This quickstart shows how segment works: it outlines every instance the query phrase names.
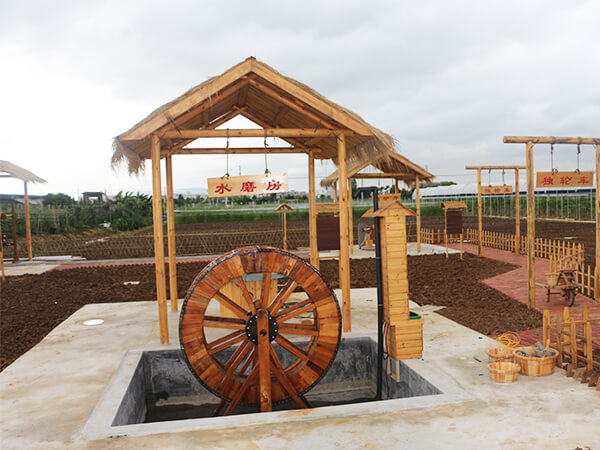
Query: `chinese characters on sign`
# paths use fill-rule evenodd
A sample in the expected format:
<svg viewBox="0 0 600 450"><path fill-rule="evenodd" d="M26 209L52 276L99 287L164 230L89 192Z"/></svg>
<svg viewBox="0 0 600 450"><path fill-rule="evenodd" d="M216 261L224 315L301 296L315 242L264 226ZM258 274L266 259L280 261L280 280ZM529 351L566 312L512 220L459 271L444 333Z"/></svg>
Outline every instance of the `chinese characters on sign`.
<svg viewBox="0 0 600 450"><path fill-rule="evenodd" d="M225 178L208 178L208 197L227 197L245 195L253 195L288 192L288 182L287 173L271 174L266 175L264 174L258 175L232 176Z"/></svg>
<svg viewBox="0 0 600 450"><path fill-rule="evenodd" d="M537 172L536 187L593 187L594 172L590 171L588 172Z"/></svg>
<svg viewBox="0 0 600 450"><path fill-rule="evenodd" d="M378 202L379 208L382 208L383 206L395 201L400 201L402 200L401 195L400 193L392 193L388 194L379 194L378 197Z"/></svg>
<svg viewBox="0 0 600 450"><path fill-rule="evenodd" d="M506 194L512 194L513 192L513 187L510 185L501 185L499 186L481 186L481 194L483 195Z"/></svg>

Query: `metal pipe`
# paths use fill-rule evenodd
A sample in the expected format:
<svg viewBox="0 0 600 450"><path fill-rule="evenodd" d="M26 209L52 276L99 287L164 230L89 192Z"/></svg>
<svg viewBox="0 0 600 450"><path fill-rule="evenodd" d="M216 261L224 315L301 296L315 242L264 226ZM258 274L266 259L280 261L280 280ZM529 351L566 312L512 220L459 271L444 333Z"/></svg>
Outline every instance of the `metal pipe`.
<svg viewBox="0 0 600 450"><path fill-rule="evenodd" d="M383 370L384 348L383 323L383 293L382 270L380 235L379 225L380 217L374 217L374 234L375 246L376 268L377 290L377 334L378 338L377 347L378 351L377 364L376 395L375 400L382 400L382 388ZM371 192L373 201L373 211L378 211L378 190L376 186L371 187L362 187L357 190L354 195L356 197L363 192Z"/></svg>

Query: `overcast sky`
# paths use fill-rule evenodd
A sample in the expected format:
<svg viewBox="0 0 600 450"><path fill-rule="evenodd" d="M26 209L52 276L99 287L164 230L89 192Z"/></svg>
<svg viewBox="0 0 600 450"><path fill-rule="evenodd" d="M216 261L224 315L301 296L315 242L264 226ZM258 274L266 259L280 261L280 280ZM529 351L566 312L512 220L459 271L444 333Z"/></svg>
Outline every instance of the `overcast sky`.
<svg viewBox="0 0 600 450"><path fill-rule="evenodd" d="M152 110L251 55L361 115L364 119L394 136L400 142L400 152L438 176L461 183L475 181L464 169L465 164L524 164L524 145L502 144L503 135L600 136L600 1L430 1L426 2L378 1L187 1L0 1L0 158L29 169L49 182L29 188L31 193L64 192L74 196L84 191L151 190L150 170L140 177L129 176L124 168L115 172L110 167L112 139L149 114ZM206 178L225 173L224 157L188 156L174 156L175 189L206 187ZM306 190L306 156L270 156L269 167L272 172L289 172L291 189ZM230 173L263 173L263 156L230 157ZM576 169L574 146L556 146L555 165L564 170ZM536 169L550 168L549 146L535 146ZM593 168L593 153L590 146L582 147L580 169ZM0 179L0 193L21 193L22 184ZM333 166L318 167L318 176L328 175ZM491 183L501 180L500 174L492 174ZM248 126L240 121L230 127Z"/></svg>

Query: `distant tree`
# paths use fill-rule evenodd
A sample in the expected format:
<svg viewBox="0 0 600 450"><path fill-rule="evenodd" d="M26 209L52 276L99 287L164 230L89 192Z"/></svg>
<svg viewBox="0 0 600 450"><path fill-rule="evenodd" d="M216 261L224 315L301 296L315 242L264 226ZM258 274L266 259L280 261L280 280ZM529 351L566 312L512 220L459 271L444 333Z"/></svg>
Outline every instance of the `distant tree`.
<svg viewBox="0 0 600 450"><path fill-rule="evenodd" d="M50 193L43 197L42 201L44 206L66 207L74 205L76 203L74 199L68 195L63 193Z"/></svg>

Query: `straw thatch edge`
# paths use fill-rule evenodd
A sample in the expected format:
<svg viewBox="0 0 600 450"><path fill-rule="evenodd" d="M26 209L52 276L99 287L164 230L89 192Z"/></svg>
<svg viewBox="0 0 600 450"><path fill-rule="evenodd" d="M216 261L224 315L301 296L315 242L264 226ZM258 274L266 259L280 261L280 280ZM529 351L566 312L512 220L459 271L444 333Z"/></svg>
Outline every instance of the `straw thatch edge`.
<svg viewBox="0 0 600 450"><path fill-rule="evenodd" d="M8 161L0 160L0 172L4 172L7 173L14 178L16 178L26 182L37 183L47 183L47 181L27 170Z"/></svg>

